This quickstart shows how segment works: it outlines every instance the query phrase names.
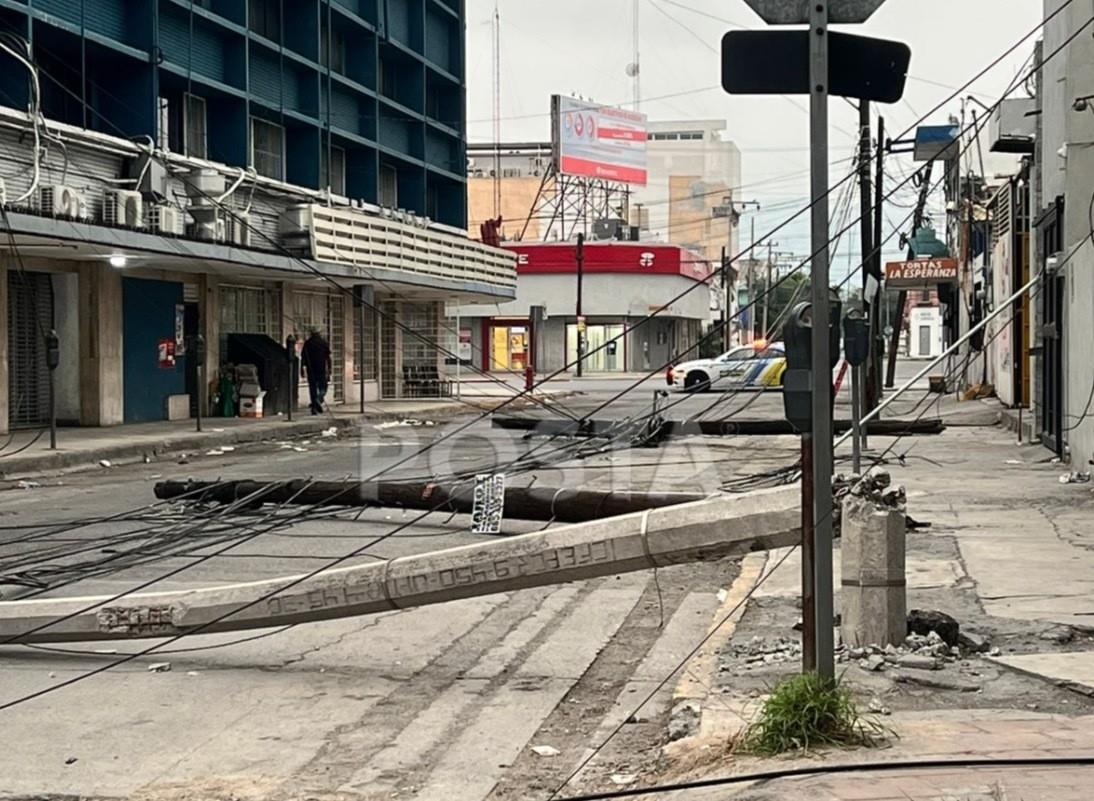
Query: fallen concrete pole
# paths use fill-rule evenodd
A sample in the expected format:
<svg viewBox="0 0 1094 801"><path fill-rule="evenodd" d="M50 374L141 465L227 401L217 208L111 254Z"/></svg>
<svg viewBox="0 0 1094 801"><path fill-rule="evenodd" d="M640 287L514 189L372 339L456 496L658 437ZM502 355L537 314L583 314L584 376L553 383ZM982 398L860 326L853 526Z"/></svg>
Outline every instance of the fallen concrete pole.
<svg viewBox="0 0 1094 801"><path fill-rule="evenodd" d="M800 433L788 420L782 419L758 420L665 421L658 429L657 438L679 436L767 436L796 435ZM493 419L493 428L528 431L538 435L587 437L608 436L618 433L619 421L590 419L577 423L564 420L513 416ZM885 436L914 435L933 435L942 433L946 427L941 419L933 418L918 420L871 420L866 428L870 434ZM852 426L851 420L835 420L832 427L835 432L850 431Z"/></svg>
<svg viewBox="0 0 1094 801"><path fill-rule="evenodd" d="M184 498L190 501L212 501L228 504L250 496L259 498L258 503L406 508L418 510L433 510L443 513L471 513L474 505L474 487L466 485L452 488L440 484L385 482L369 483L333 481L267 483L252 481L162 481L153 488L158 499ZM662 492L653 493L576 490L538 486L529 488L515 487L505 489L504 518L509 519L577 523L703 500L709 496L705 493Z"/></svg>
<svg viewBox="0 0 1094 801"><path fill-rule="evenodd" d="M720 496L694 503L556 528L492 542L397 558L389 561L336 568L316 573L214 588L132 595L114 601L108 596L0 602L0 643L47 643L169 637L183 634L228 632L351 617L698 561L705 561L796 544L800 541L799 491L795 488L781 488L742 495Z"/></svg>

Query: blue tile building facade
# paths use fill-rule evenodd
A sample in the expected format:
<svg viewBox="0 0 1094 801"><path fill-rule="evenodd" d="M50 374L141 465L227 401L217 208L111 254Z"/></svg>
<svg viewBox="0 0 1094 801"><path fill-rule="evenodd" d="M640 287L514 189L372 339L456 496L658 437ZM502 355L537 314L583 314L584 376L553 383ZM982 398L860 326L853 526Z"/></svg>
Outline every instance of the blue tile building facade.
<svg viewBox="0 0 1094 801"><path fill-rule="evenodd" d="M41 74L42 111L47 118L114 136L148 139L176 153L239 167L253 167L263 176L310 189L330 189L334 195L404 210L460 229L466 226L464 0L0 0L0 30L30 40ZM25 72L4 69L0 75L0 105L26 109L29 90Z"/></svg>

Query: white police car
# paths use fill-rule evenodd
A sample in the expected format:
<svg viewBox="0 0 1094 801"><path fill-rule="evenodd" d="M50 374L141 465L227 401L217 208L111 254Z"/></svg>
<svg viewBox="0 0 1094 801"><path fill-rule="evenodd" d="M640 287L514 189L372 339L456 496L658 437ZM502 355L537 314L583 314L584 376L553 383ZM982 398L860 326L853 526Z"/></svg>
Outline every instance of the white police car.
<svg viewBox="0 0 1094 801"><path fill-rule="evenodd" d="M739 346L716 358L695 360L670 367L666 375L666 382L672 387L689 391L706 391L711 389L750 388L760 389L781 387L786 365L785 350L782 342L768 343L758 340L750 344Z"/></svg>

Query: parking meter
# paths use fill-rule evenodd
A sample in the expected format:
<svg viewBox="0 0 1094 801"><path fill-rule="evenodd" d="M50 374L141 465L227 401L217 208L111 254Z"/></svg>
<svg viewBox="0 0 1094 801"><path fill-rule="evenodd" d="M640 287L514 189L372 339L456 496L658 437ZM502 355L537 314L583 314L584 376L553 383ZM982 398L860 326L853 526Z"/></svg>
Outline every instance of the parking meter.
<svg viewBox="0 0 1094 801"><path fill-rule="evenodd" d="M52 371L58 368L60 359L59 338L55 330L50 330L46 335L45 339L46 349L46 358L47 368Z"/></svg>
<svg viewBox="0 0 1094 801"><path fill-rule="evenodd" d="M864 364L869 356L869 328L867 316L861 310L851 309L843 319L844 351L847 362L853 367L858 367Z"/></svg>
<svg viewBox="0 0 1094 801"><path fill-rule="evenodd" d="M812 415L812 390L811 357L812 322L811 303L803 302L794 307L784 325L783 336L787 365L783 378L783 393L785 416L795 428L803 432L811 431Z"/></svg>
<svg viewBox="0 0 1094 801"><path fill-rule="evenodd" d="M287 359L291 362L295 356L296 352L296 338L292 333L286 337L286 353Z"/></svg>
<svg viewBox="0 0 1094 801"><path fill-rule="evenodd" d="M204 366L206 355L206 342L203 335L197 334L192 339L190 349L195 365L199 368Z"/></svg>

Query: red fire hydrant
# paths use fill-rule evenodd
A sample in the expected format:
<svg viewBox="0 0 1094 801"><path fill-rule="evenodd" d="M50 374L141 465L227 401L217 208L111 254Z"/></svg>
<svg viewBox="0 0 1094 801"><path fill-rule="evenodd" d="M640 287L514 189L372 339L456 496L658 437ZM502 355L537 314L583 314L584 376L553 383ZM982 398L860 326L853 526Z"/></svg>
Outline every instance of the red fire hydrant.
<svg viewBox="0 0 1094 801"><path fill-rule="evenodd" d="M531 392L535 384L535 372L532 364L528 363L525 367L524 375L525 379L525 391Z"/></svg>

